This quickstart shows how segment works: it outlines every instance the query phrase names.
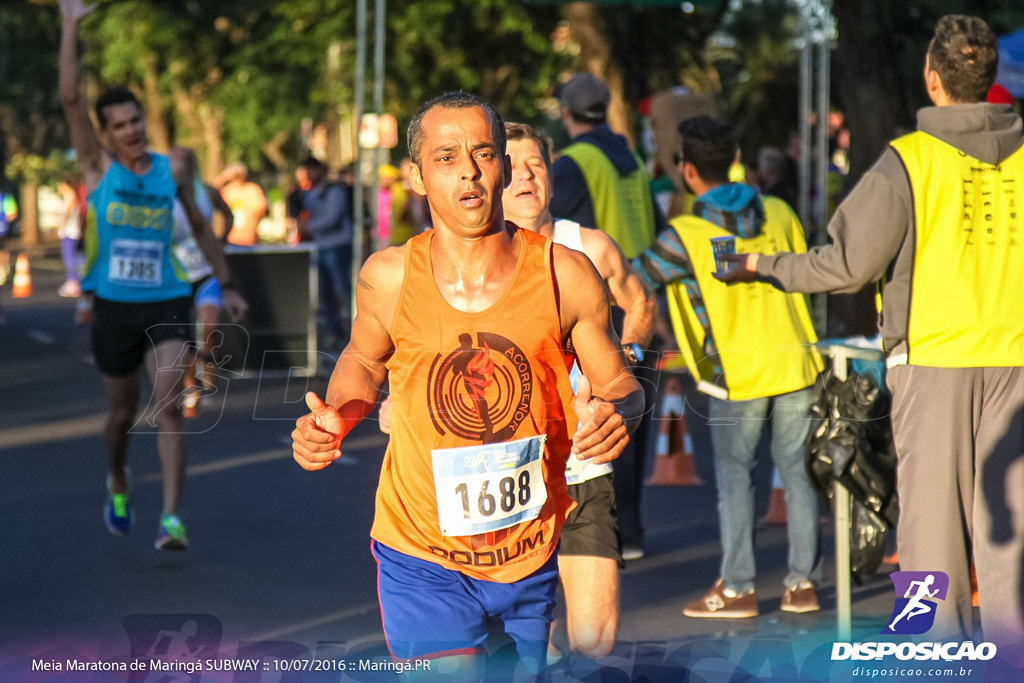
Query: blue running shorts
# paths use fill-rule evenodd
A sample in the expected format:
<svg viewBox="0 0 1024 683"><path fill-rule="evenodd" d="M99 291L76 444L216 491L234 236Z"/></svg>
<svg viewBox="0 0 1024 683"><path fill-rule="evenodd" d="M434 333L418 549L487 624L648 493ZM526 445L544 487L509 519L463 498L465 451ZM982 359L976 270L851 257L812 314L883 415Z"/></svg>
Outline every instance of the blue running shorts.
<svg viewBox="0 0 1024 683"><path fill-rule="evenodd" d="M539 670L545 663L550 626L558 582L557 552L533 574L513 583L501 583L475 579L428 561L408 556L373 540L371 548L378 566L378 593L385 637L392 656L398 660L425 659L468 654L485 654L489 620L500 620L505 633L512 639L519 657L532 669Z"/></svg>

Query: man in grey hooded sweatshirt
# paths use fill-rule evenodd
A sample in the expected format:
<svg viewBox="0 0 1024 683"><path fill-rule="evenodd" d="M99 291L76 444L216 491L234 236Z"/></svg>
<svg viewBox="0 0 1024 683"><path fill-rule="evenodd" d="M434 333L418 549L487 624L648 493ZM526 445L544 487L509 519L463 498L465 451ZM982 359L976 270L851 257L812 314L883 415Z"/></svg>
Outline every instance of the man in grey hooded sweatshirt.
<svg viewBox="0 0 1024 683"><path fill-rule="evenodd" d="M719 279L730 283L759 279L794 292L854 292L873 280L885 283L880 326L888 361L887 381L893 393L893 427L898 459L897 482L901 510L897 534L901 570L946 573L949 593L936 602L935 617L926 639L969 638L973 625L969 566L972 556L977 570L981 618L986 640L998 643L1001 656L1019 660L1024 634L1024 219L1024 139L1021 120L1009 106L984 102L997 72L998 40L983 20L974 17L952 15L940 18L926 56L924 80L933 105L918 112L918 131L895 140L842 204L828 226L832 243L803 254L735 254L735 267Z"/></svg>

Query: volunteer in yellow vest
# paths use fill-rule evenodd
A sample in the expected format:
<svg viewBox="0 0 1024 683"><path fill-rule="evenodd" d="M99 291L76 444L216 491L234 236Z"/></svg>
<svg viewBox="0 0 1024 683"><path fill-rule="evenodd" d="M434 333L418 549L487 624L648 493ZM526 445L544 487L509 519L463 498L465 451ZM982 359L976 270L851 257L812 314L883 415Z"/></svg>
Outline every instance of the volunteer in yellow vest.
<svg viewBox="0 0 1024 683"><path fill-rule="evenodd" d="M704 597L687 604L683 613L690 617L741 618L758 616L755 587L753 470L764 421L771 419L771 453L787 494L789 554L781 610L799 613L819 610L815 587L821 571L817 499L804 470L804 443L811 425L809 409L815 398L814 384L823 364L811 345L816 342L805 296L782 293L763 283L731 288L711 277L715 267L711 238L735 238L737 249L768 253L805 250L802 227L788 205L780 199L760 195L751 186L727 181L738 145L731 126L704 115L681 123L682 153L676 156L681 176L697 199L692 214L678 217L636 261L639 270L655 285L667 285L669 309L682 357L701 391L708 395L708 412L716 474L723 555L719 579Z"/></svg>
<svg viewBox="0 0 1024 683"><path fill-rule="evenodd" d="M562 88L560 95L562 103L562 121L573 142L563 150L553 166L554 194L551 207L553 214L586 226L594 226L610 235L629 259L635 257L653 243L657 229L664 225L656 225L656 208L650 186L650 178L642 162L630 148L625 137L612 131L605 121L611 93L604 81L588 73L577 73Z"/></svg>
<svg viewBox="0 0 1024 683"><path fill-rule="evenodd" d="M852 291L888 275L879 325L888 357L887 381L893 392L893 426L898 459L897 482L900 504L898 539L901 570L945 573L949 579L948 593L938 605L928 640L973 637L969 564L972 554L977 571L984 638L999 644L999 653L1019 661L1024 635L1024 373L1024 222L1020 213L1024 191L1024 139L1021 120L1009 106L984 102L997 70L997 37L980 18L951 14L940 19L926 57L924 79L933 106L918 111L918 131L895 140L838 209L828 228L832 243L803 255L736 255L736 267L722 279L738 282L758 278L794 292Z"/></svg>
<svg viewBox="0 0 1024 683"><path fill-rule="evenodd" d="M606 290L587 257L504 221L501 198L511 174L502 119L488 102L466 93L449 93L424 104L409 125L412 189L428 198L435 229L372 255L360 273L351 341L339 358L323 402L312 392L306 397L311 413L299 419L293 435L295 460L307 470L322 469L339 457L343 439L376 405L386 377L391 386L391 437L381 471L371 545L378 567L378 589L385 635L392 655L399 660L447 659L431 668L449 680L454 666L464 680L480 680L489 623L498 620L527 668L535 673L544 665L557 580L556 550L561 527L573 503L566 490L565 465L570 452L599 464L619 456L643 409L642 393L629 371L610 322ZM585 375L573 402L568 372L575 354Z"/></svg>
<svg viewBox="0 0 1024 683"><path fill-rule="evenodd" d="M624 136L614 132L606 122L611 97L609 88L603 80L589 73L576 73L560 90L561 120L572 142L554 162L552 172L554 191L550 207L552 215L585 226L599 229L613 238L627 258L632 259L652 244L656 234L668 228L661 211L654 199L648 173ZM658 352L665 343L655 334L650 346L634 359L633 372L645 390L645 416L624 453L614 464L614 483L623 559L640 560L645 554L644 531L641 515L641 500L646 469L645 460L650 449L648 444L658 379L656 367Z"/></svg>

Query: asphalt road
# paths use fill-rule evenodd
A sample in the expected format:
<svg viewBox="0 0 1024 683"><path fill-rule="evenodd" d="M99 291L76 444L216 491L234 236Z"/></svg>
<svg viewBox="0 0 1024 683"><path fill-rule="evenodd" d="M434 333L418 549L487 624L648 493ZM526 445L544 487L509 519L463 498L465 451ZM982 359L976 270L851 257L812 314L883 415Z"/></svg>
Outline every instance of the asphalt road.
<svg viewBox="0 0 1024 683"><path fill-rule="evenodd" d="M140 421L128 457L135 476L136 527L128 538L111 537L101 520L106 459L102 433L105 401L98 372L91 363L87 328L72 324L74 302L55 295L62 278L58 259L52 253L32 259L33 297L12 301L9 283L0 292L7 318L0 335L0 680L394 680L392 672L300 672L266 668L253 672L185 672L55 673L42 670L45 661L128 661L172 652L176 641L186 656L221 658L240 665L243 657L309 662L332 657L334 662L385 658L375 587L375 568L368 546L376 480L386 441L369 418L347 438L344 458L319 474L302 471L291 459L289 435L307 387L323 393L325 378L229 376L198 418L189 421L190 464L182 513L192 544L186 553L166 553L152 548L161 500L155 431ZM698 470L707 483L697 487L646 487L643 500L648 554L622 571L620 643L599 672L587 679L585 663L570 663L585 680L673 680L748 680L826 680L830 675L827 651L835 637L834 567L830 525L823 524L825 569L819 614L795 615L778 612L787 545L783 526L758 530L760 618L734 621L688 619L680 613L685 602L701 597L717 577L719 554L713 476L706 428L698 417L701 399L691 391L691 428ZM854 636L874 637L892 609L892 584L881 574L854 590ZM759 506L764 512L771 469L759 469ZM552 670L552 680L568 679L564 664Z"/></svg>

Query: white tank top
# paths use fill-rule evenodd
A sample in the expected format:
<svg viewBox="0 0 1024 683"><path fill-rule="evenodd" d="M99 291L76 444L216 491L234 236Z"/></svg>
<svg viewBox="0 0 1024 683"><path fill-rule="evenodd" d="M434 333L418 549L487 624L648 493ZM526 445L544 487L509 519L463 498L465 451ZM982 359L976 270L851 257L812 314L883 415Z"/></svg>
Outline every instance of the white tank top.
<svg viewBox="0 0 1024 683"><path fill-rule="evenodd" d="M613 469L611 463L597 464L579 459L571 453L566 466L566 479L568 485L579 484L592 479L612 473ZM584 253L581 234L582 228L579 224L569 220L559 219L554 224L553 242L569 248ZM570 376L574 392L578 379L581 375L578 365L574 363Z"/></svg>
<svg viewBox="0 0 1024 683"><path fill-rule="evenodd" d="M173 247L175 255L186 271L189 281L193 283L213 274L213 269L207 262L192 233L192 229L183 206L177 197L174 201L173 213L174 225ZM212 221L213 207L206 188L199 178L195 178L195 201L201 213L207 221Z"/></svg>

